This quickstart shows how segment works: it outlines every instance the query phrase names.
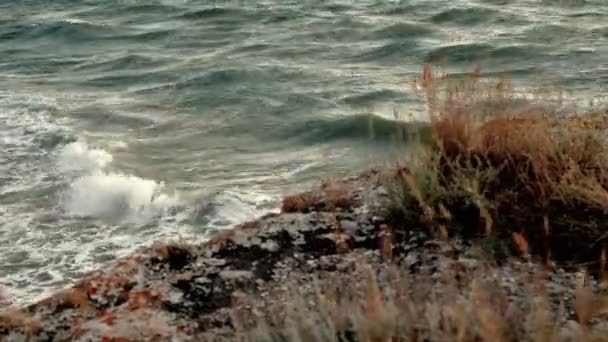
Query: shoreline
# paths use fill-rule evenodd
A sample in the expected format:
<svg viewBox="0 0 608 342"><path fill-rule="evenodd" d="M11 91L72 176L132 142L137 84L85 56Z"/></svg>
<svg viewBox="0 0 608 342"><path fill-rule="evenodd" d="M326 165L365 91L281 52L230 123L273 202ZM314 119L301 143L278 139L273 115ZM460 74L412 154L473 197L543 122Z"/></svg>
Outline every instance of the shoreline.
<svg viewBox="0 0 608 342"><path fill-rule="evenodd" d="M544 278L550 312L563 307L565 312L561 322L567 328L564 334L582 333L583 325L577 323L577 274L555 266L548 268L531 260L514 257L497 263L489 260L478 242L458 239L440 240L420 231L390 231L387 210L390 200L384 179L388 173L373 171L326 184L313 191L286 197L281 214L268 214L256 220L243 223L199 245L170 245L156 243L89 274L73 286L34 304L6 310L0 318L0 336L8 340L99 340L103 341L178 340L232 341L246 332L256 331L261 320L277 321L270 325L280 327L291 302L301 303L301 310L319 309L320 288L341 290L366 283L371 275L380 289L391 288L386 276L397 269L415 284L438 295L452 291L451 282L477 278L489 281L503 290L506 300L515 307L527 305L526 293L532 280ZM601 293L600 283L588 277L588 286L592 293ZM595 325L608 324L605 320L596 320Z"/></svg>

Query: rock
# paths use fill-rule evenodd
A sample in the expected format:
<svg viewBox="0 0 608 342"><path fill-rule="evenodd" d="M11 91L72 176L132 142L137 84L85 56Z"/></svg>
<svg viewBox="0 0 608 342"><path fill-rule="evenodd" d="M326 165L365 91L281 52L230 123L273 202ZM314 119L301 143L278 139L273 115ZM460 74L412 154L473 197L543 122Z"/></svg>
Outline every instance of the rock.
<svg viewBox="0 0 608 342"><path fill-rule="evenodd" d="M459 257L458 260L459 263L468 269L471 270L477 269L480 262L480 261L476 259L463 257Z"/></svg>
<svg viewBox="0 0 608 342"><path fill-rule="evenodd" d="M413 271L415 267L419 266L421 263L419 254L414 252L410 252L412 253L408 253L404 260L403 260L405 267L411 271Z"/></svg>
<svg viewBox="0 0 608 342"><path fill-rule="evenodd" d="M575 342L583 340L583 332L580 326L577 322L573 320L569 320L564 324L562 326L559 330L558 337L559 341L568 342Z"/></svg>
<svg viewBox="0 0 608 342"><path fill-rule="evenodd" d="M390 271L398 267L407 277L408 281L421 292L445 292L446 275L462 280L478 275L485 281L491 281L507 293L507 301L513 306L529 304L524 294L531 285L530 274L537 274L543 268L531 262L505 259L501 267L485 263L478 250L458 240L444 241L432 240L422 231L395 230L391 256L380 250L382 240L380 225L386 224L382 211L389 205L386 192L376 185L377 176L355 177L343 184L350 187L354 201L347 207L334 211L328 210L284 213L265 216L254 222L242 225L234 231L220 233L208 242L194 246L175 246L159 244L124 259L119 259L110 266L88 275L74 287L76 303L67 303L63 295L59 294L27 307L27 312L40 321L36 331L25 332L22 327L5 325L0 318L0 340L11 340L6 336L23 336L23 341L62 340L82 334L81 340L103 340L104 336L98 328L104 321L121 324L126 335L120 337L126 340L143 340L129 326L132 319L143 319L133 312L144 312L158 318L167 329L160 336L153 335L157 326L148 327L133 323L132 328L151 330L143 332L162 341L181 340L236 340L233 311L241 311L251 322L261 318L284 319L286 315L285 303L293 304L293 289L301 294L303 306L317 307L317 283L335 290L339 296L350 286L367 284L368 269L373 272L380 287L387 287ZM566 271L557 269L547 277L546 289L549 294L551 310L557 311L560 300L565 298L565 320L571 319L560 331L564 338L580 339L580 328L574 320L575 277ZM468 295L466 291L458 294L463 300ZM595 282L589 282L594 289L600 286Z"/></svg>
<svg viewBox="0 0 608 342"><path fill-rule="evenodd" d="M357 223L353 221L347 220L342 220L341 219L340 224L344 231L348 236L354 236L357 230Z"/></svg>
<svg viewBox="0 0 608 342"><path fill-rule="evenodd" d="M224 270L219 273L220 277L223 279L228 281L233 280L245 279L249 279L253 278L253 274L251 271L237 270Z"/></svg>

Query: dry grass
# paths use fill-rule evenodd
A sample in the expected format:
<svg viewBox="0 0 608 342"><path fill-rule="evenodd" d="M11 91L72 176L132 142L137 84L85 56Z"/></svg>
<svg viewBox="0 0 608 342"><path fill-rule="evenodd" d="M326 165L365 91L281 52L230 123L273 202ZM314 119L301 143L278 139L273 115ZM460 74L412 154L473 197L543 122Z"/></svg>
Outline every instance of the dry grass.
<svg viewBox="0 0 608 342"><path fill-rule="evenodd" d="M516 237L516 241L507 243L512 247L521 246L524 240L531 254L542 255L546 260L549 255L561 261L598 261L608 235L608 156L604 134L607 127L608 114L602 111L571 117L559 116L538 106L524 106L516 101L511 84L506 78L494 82L481 80L479 69L475 69L467 80L452 81L445 75L436 77L429 66L425 66L421 79L416 83L426 99L432 134L432 144L416 155L417 162L400 169L397 185L395 189L397 209L396 222L403 227L424 226L435 234L448 229L448 235L458 234L470 237L485 235L505 240Z"/></svg>
<svg viewBox="0 0 608 342"><path fill-rule="evenodd" d="M404 167L400 165L391 187L395 207L392 224L381 227L385 237L379 247L381 256L391 260L394 236L408 236L392 233L399 229L422 229L443 240L456 235L490 244L492 253L540 256L546 264L551 259L564 263L593 262L603 279L608 279L606 268L606 246L608 234L608 164L606 145L602 135L608 126L608 112L597 112L571 117L558 116L537 106L516 106L512 88L507 78L494 82L482 81L480 69L475 69L467 80L451 81L447 75L436 77L428 66L417 83L426 99L433 141L429 146L420 146ZM549 298L545 273L530 276L529 286L515 295L522 300L515 303L503 286L490 276L495 269L455 281L449 274L442 274L453 281L438 284L436 279L419 280L402 270L396 270L390 280L379 281L371 270L363 282L353 276L347 287L320 287L317 302L312 306L296 298L289 305L288 313L281 325L262 320L255 329L242 332L244 341L351 341L372 342L409 341L607 341L608 329L597 318L607 313L608 301L597 297L589 285L587 273L581 273L574 292L573 310L576 321L569 321L564 309Z"/></svg>
<svg viewBox="0 0 608 342"><path fill-rule="evenodd" d="M452 281L436 287L433 280L411 279L407 272L396 267L379 279L374 271L362 264L366 277L362 280L352 282L345 287L327 286L324 281L318 286L317 297L313 305L307 305L303 299L296 296L288 305L286 317L267 321L262 320L252 329L241 330L243 341L272 341L331 342L346 341L363 342L422 341L504 341L606 341L607 326L593 326L588 323L597 313L593 292L583 283L576 289L576 311L578 322L567 320L564 309L556 310L555 305L551 305L542 274L532 275L529 287L519 294L520 302L512 302L502 286L482 273L474 274L463 282Z"/></svg>
<svg viewBox="0 0 608 342"><path fill-rule="evenodd" d="M301 212L307 211L314 206L316 202L320 199L316 194L310 193L301 194L286 196L283 200L281 211L286 213Z"/></svg>

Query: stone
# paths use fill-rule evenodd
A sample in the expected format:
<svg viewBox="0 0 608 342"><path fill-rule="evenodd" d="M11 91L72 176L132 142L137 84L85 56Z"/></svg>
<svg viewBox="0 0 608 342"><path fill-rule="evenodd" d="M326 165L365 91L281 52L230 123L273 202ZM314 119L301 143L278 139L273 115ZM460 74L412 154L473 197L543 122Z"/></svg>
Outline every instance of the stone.
<svg viewBox="0 0 608 342"><path fill-rule="evenodd" d="M239 270L224 270L219 273L220 277L226 280L248 279L250 279L253 277L253 273L251 271Z"/></svg>

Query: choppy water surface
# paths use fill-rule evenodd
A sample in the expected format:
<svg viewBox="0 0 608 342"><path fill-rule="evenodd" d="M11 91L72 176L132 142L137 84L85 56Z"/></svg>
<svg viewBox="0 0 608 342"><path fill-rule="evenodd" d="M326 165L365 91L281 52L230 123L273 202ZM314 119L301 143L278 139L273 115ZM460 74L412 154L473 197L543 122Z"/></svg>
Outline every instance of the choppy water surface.
<svg viewBox="0 0 608 342"><path fill-rule="evenodd" d="M482 59L485 72L500 72L507 66L513 78L524 83L537 79L548 80L586 100L603 92L608 82L608 3L604 0L477 0L327 1L82 0L21 0L0 3L0 282L20 301L30 301L113 258L156 239L202 240L210 233L275 208L280 194L305 187L326 175L357 169L388 156L394 131L393 111L420 112L419 99L404 86L427 61L445 59L450 67L459 71ZM370 117L374 128L370 135Z"/></svg>

